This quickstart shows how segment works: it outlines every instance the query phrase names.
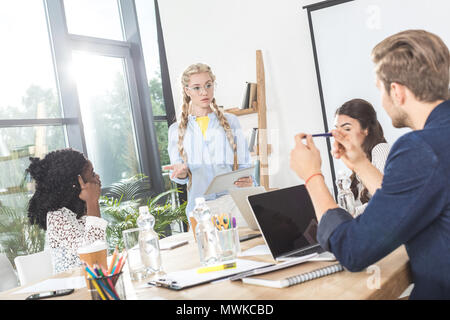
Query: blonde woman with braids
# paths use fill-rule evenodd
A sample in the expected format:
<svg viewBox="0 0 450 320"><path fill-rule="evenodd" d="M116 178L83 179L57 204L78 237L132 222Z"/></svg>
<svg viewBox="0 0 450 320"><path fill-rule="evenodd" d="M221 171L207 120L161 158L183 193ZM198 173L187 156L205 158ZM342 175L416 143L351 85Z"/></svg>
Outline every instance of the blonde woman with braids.
<svg viewBox="0 0 450 320"><path fill-rule="evenodd" d="M187 184L188 196L188 202L186 212L188 216L195 206L195 198L204 196L210 206L214 207L214 203L224 209L228 206L229 211L234 205L231 198L224 193L205 196L204 193L214 176L250 166L251 160L246 140L242 131L237 117L231 114L226 114L217 106L214 96L215 77L210 67L201 63L188 66L182 75L183 103L179 122L171 125L169 129L168 150L172 165L162 168L166 170L171 170L170 177L174 182L181 184ZM239 187L246 187L253 186L253 177L246 177L234 182ZM219 203L211 200L221 198Z"/></svg>

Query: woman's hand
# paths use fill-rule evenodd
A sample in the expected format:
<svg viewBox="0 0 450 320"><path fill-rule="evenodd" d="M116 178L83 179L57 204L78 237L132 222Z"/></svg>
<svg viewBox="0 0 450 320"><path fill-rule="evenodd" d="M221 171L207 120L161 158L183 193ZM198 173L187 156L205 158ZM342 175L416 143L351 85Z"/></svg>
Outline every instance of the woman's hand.
<svg viewBox="0 0 450 320"><path fill-rule="evenodd" d="M81 191L79 195L79 198L87 203L91 203L98 202L101 192L101 185L98 176L96 176L93 180L86 183L85 183L80 175L79 174L78 179L81 189Z"/></svg>
<svg viewBox="0 0 450 320"><path fill-rule="evenodd" d="M176 178L180 179L184 179L187 177L188 173L188 167L186 164L180 163L175 164L166 166L163 167L163 170L173 170L171 177L171 179Z"/></svg>
<svg viewBox="0 0 450 320"><path fill-rule="evenodd" d="M252 187L253 185L253 180L251 176L247 177L240 178L236 181L234 183L236 186L240 188L245 187Z"/></svg>
<svg viewBox="0 0 450 320"><path fill-rule="evenodd" d="M312 136L304 133L301 133L297 135L296 134L295 139L296 144L290 155L290 167L301 179L305 180L309 178L313 174L321 172L321 158L320 153L313 141ZM306 137L306 145L301 141Z"/></svg>
<svg viewBox="0 0 450 320"><path fill-rule="evenodd" d="M369 160L368 159L365 153L362 149L360 145L354 141L352 141L350 136L345 131L341 129L333 130L332 129L332 133L335 140L333 146L332 155L337 159L341 159L344 163L350 170L355 171L355 167Z"/></svg>
<svg viewBox="0 0 450 320"><path fill-rule="evenodd" d="M86 202L87 211L87 215L95 216L100 217L100 213L98 200L99 200L101 193L101 184L98 174L90 181L85 183L79 174L78 179L81 189L79 196L80 199Z"/></svg>

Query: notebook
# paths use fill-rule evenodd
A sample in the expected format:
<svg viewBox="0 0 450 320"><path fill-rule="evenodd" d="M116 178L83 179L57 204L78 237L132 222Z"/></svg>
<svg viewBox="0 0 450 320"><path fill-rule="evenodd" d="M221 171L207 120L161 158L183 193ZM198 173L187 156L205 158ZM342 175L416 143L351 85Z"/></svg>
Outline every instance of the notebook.
<svg viewBox="0 0 450 320"><path fill-rule="evenodd" d="M262 193L266 191L264 187L261 186L257 187L251 187L235 189L230 189L229 191L230 195L234 201L240 212L243 218L247 224L250 229L259 231L258 225L253 215L250 207L247 200L248 196Z"/></svg>
<svg viewBox="0 0 450 320"><path fill-rule="evenodd" d="M341 264L337 263L326 267L321 268L308 272L288 277L278 280L265 279L257 278L242 278L243 283L270 287L277 288L283 288L306 282L332 274L343 271L345 270Z"/></svg>
<svg viewBox="0 0 450 320"><path fill-rule="evenodd" d="M312 260L325 260L330 261L336 258L330 253L325 251L319 244L316 239L317 230L318 224L313 205L308 193L304 185L298 185L296 186L277 190L249 196L247 200L249 204L254 217L273 258L277 261L285 261L289 259L311 254L316 252L320 255Z"/></svg>

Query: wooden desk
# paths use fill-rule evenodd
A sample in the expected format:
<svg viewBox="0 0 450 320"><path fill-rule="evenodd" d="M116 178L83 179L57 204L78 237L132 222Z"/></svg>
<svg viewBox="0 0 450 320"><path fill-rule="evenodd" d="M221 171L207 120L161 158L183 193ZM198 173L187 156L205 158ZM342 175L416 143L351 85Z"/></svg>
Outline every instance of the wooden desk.
<svg viewBox="0 0 450 320"><path fill-rule="evenodd" d="M283 289L277 289L245 284L240 281L224 281L206 284L178 291L157 287L141 288L147 281L131 282L127 269L123 269L125 276L124 280L128 299L153 300L153 299L216 300L321 300L348 299L352 300L369 299L396 299L411 284L411 278L408 258L403 245L386 257L364 271L356 273L345 271ZM196 243L193 239L192 233L181 233L160 241L169 242L187 238L190 244L162 252L163 271L170 272L185 269L200 267ZM307 262L273 273L281 276L303 273L331 263L329 262ZM72 295L52 299L73 299L82 300L90 298L86 288L75 290ZM24 299L30 294L12 294L21 288L16 288L0 293L0 299ZM263 239L260 237L240 243L243 251L259 244L263 244ZM77 269L53 277L63 277L81 275L81 269ZM270 256L254 256L252 259L260 261L273 261ZM250 232L244 229L242 233ZM375 287L379 284L379 288Z"/></svg>

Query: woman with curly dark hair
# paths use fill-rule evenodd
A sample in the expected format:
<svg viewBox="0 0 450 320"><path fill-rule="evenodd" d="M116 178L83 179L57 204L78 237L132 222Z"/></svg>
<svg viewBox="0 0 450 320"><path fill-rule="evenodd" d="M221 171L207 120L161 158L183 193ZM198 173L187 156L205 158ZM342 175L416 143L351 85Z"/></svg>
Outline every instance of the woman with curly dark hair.
<svg viewBox="0 0 450 320"><path fill-rule="evenodd" d="M27 170L36 183L35 192L28 205L28 216L31 224L36 224L46 231L46 245L51 248L54 269L55 273L61 272L82 265L76 250L81 246L100 240L105 241L105 234L107 223L100 215L99 200L101 189L100 177L94 172L92 164L82 153L72 149L63 149L48 153L43 159L35 158L30 158L31 163Z"/></svg>

